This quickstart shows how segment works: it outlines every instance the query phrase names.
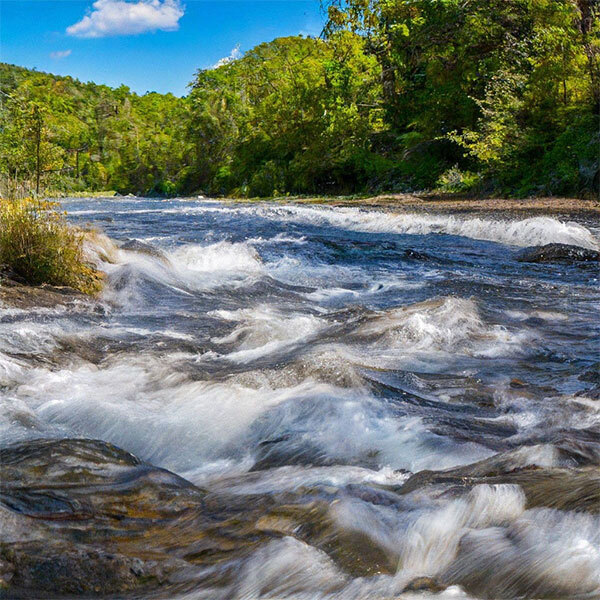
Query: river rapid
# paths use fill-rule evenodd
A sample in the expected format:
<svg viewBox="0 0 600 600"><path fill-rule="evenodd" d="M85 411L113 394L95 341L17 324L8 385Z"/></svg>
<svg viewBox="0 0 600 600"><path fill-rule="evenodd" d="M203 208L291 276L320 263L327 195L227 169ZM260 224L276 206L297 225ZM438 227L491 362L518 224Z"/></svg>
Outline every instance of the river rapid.
<svg viewBox="0 0 600 600"><path fill-rule="evenodd" d="M5 454L6 465L29 463L20 472L21 486L0 509L3 540L57 545L56 557L84 547L88 564L100 549L162 567L145 590L136 584L84 590L87 597L201 599L600 598L600 401L598 397L600 350L598 264L525 263L515 260L521 248L557 242L598 250L600 225L596 217L389 213L366 209L266 203L116 198L63 201L72 222L98 229L86 251L106 274L106 285L99 302L77 300L66 307L22 309L0 306L0 428L3 448L19 447L21 455ZM65 584L59 593L26 597L72 597L79 591Z"/></svg>

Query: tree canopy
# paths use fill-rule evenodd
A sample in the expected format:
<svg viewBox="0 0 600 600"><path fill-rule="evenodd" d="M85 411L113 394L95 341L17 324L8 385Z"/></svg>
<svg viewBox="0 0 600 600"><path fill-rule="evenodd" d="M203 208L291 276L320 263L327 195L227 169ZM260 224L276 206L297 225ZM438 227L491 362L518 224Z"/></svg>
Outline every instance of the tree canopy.
<svg viewBox="0 0 600 600"><path fill-rule="evenodd" d="M286 37L259 45L240 58L213 69L197 71L186 98L151 93L137 95L124 86L115 89L2 64L0 70L0 177L4 188L22 185L60 191L113 189L122 193L171 195L198 192L240 196L397 191L433 189L514 195L598 193L600 142L600 10L595 0L326 0L329 19L322 38Z"/></svg>
<svg viewBox="0 0 600 600"><path fill-rule="evenodd" d="M44 189L53 191L114 190L124 193L172 193L183 176L189 145L186 136L187 108L185 101L170 94L149 93L139 97L125 86L114 89L92 83L84 84L69 77L60 77L0 63L0 174L4 188L27 185L32 188L32 181L40 177ZM39 158L36 150L39 142Z"/></svg>

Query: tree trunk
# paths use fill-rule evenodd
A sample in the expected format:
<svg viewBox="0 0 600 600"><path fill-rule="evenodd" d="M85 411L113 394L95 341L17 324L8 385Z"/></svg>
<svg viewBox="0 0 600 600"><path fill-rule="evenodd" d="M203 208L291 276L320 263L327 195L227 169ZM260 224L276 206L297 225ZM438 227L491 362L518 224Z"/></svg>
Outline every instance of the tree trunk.
<svg viewBox="0 0 600 600"><path fill-rule="evenodd" d="M600 16L600 8L598 4L598 0L576 0L576 4L580 15L578 26L582 36L582 41L587 58L591 87L593 103L593 109L595 114L600 114L600 58L597 50L591 38L591 35L595 20Z"/></svg>

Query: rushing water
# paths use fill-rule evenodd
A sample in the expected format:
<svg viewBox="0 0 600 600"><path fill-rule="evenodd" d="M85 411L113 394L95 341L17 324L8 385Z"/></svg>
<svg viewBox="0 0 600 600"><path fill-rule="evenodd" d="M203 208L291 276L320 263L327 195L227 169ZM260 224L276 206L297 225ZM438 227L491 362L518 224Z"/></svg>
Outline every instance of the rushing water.
<svg viewBox="0 0 600 600"><path fill-rule="evenodd" d="M176 556L199 568L160 598L591 598L600 595L600 520L597 507L577 495L584 485L597 486L600 461L600 404L591 391L599 382L598 265L528 264L514 259L520 247L560 242L598 249L598 221L578 218L394 214L359 209L190 200L100 199L64 201L72 221L102 229L88 250L108 276L100 304L81 302L66 309L0 309L0 423L3 445L36 438L87 438L107 441L151 464L170 470L193 483L228 509L228 519L248 520L265 535L231 558L218 559L219 571L181 550ZM153 253L119 249L120 242L138 239L161 251ZM403 591L416 577L428 577L425 592Z"/></svg>

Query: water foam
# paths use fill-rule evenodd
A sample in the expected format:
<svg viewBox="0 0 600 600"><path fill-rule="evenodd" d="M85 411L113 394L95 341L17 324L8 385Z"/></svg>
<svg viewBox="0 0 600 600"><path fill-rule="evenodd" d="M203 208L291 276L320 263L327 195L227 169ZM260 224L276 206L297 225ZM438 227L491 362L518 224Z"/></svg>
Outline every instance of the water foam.
<svg viewBox="0 0 600 600"><path fill-rule="evenodd" d="M227 459L239 463L258 450L265 440L282 439L280 447L284 452L305 446L341 464L361 464L370 456L376 456L377 469L385 466L415 470L464 464L490 456L489 451L475 444L459 443L431 434L418 418L399 419L393 414L382 413L380 404L363 391L342 389L308 379L293 387L272 388L267 386L250 388L234 382L193 381L177 370L176 365L168 356L157 357L141 355L134 359L120 358L100 367L89 364L63 369L50 370L41 367L13 372L10 403L21 406L37 424L35 435L85 437L109 441L157 465L182 473L191 471L201 478L203 467L212 472L211 462Z"/></svg>
<svg viewBox="0 0 600 600"><path fill-rule="evenodd" d="M210 315L226 321L238 323L231 332L224 336L212 339L216 344L223 345L235 344L235 350L227 355L228 360L243 363L271 354L279 352L301 343L306 343L318 333L326 328L328 324L324 320L309 314L284 314L266 305L260 305L256 307L231 311L220 310L211 312Z"/></svg>
<svg viewBox="0 0 600 600"><path fill-rule="evenodd" d="M214 244L205 246L199 245L187 245L176 249L168 255L173 264L193 272L208 273L227 271L252 272L263 272L263 266L256 250L248 243L234 243L222 241Z"/></svg>
<svg viewBox="0 0 600 600"><path fill-rule="evenodd" d="M526 344L532 342L532 334L524 329L514 333L503 326L486 323L482 317L476 302L472 299L446 297L376 313L355 332L358 339L366 342L372 353L380 353L381 364L396 364L404 357L419 355L433 359L442 355L457 355L486 357L503 356L522 352Z"/></svg>
<svg viewBox="0 0 600 600"><path fill-rule="evenodd" d="M255 210L263 217L287 221L338 227L347 230L382 233L423 235L434 233L454 235L518 246L531 246L552 243L567 243L593 249L599 249L599 242L587 228L574 222L563 222L551 217L534 217L514 221L477 218L466 218L449 215L426 215L414 213L394 213L353 208L338 208L289 206L272 208L263 206Z"/></svg>
<svg viewBox="0 0 600 600"><path fill-rule="evenodd" d="M391 506L371 504L355 498L349 498L331 505L330 514L340 529L360 532L369 538L373 543L398 560L398 571L394 578L399 589L416 577L434 577L446 585L459 585L478 596L500 598L526 597L531 598L581 597L592 598L600 591L600 521L598 515L571 513L548 509L526 509L525 496L519 486L508 484L477 485L464 497L451 500L441 498L426 506L420 496L420 508L407 512L398 512Z"/></svg>
<svg viewBox="0 0 600 600"><path fill-rule="evenodd" d="M158 249L155 254L120 249L106 236L97 233L86 240L86 257L99 268L108 274L108 284L104 292L104 298L117 304L138 307L144 303L143 286L145 282L154 282L177 293L190 295L195 292L213 289L222 286L242 286L252 281L263 273L264 269L258 254L252 246L246 243L232 243L224 241L206 245L190 244L179 247L169 252L161 253Z"/></svg>
<svg viewBox="0 0 600 600"><path fill-rule="evenodd" d="M46 424L48 431L58 428L70 436L81 436L110 441L154 463L180 472L197 466L203 461L218 458L226 445L239 438L243 431L263 412L293 395L295 390L253 390L236 385L189 381L184 375L177 372L165 357L160 360L147 356L136 360L121 359L114 364L99 368L93 365L83 365L77 368L50 371L42 368L30 370L14 383L13 396L25 404L40 421ZM245 453L240 451L238 458Z"/></svg>

